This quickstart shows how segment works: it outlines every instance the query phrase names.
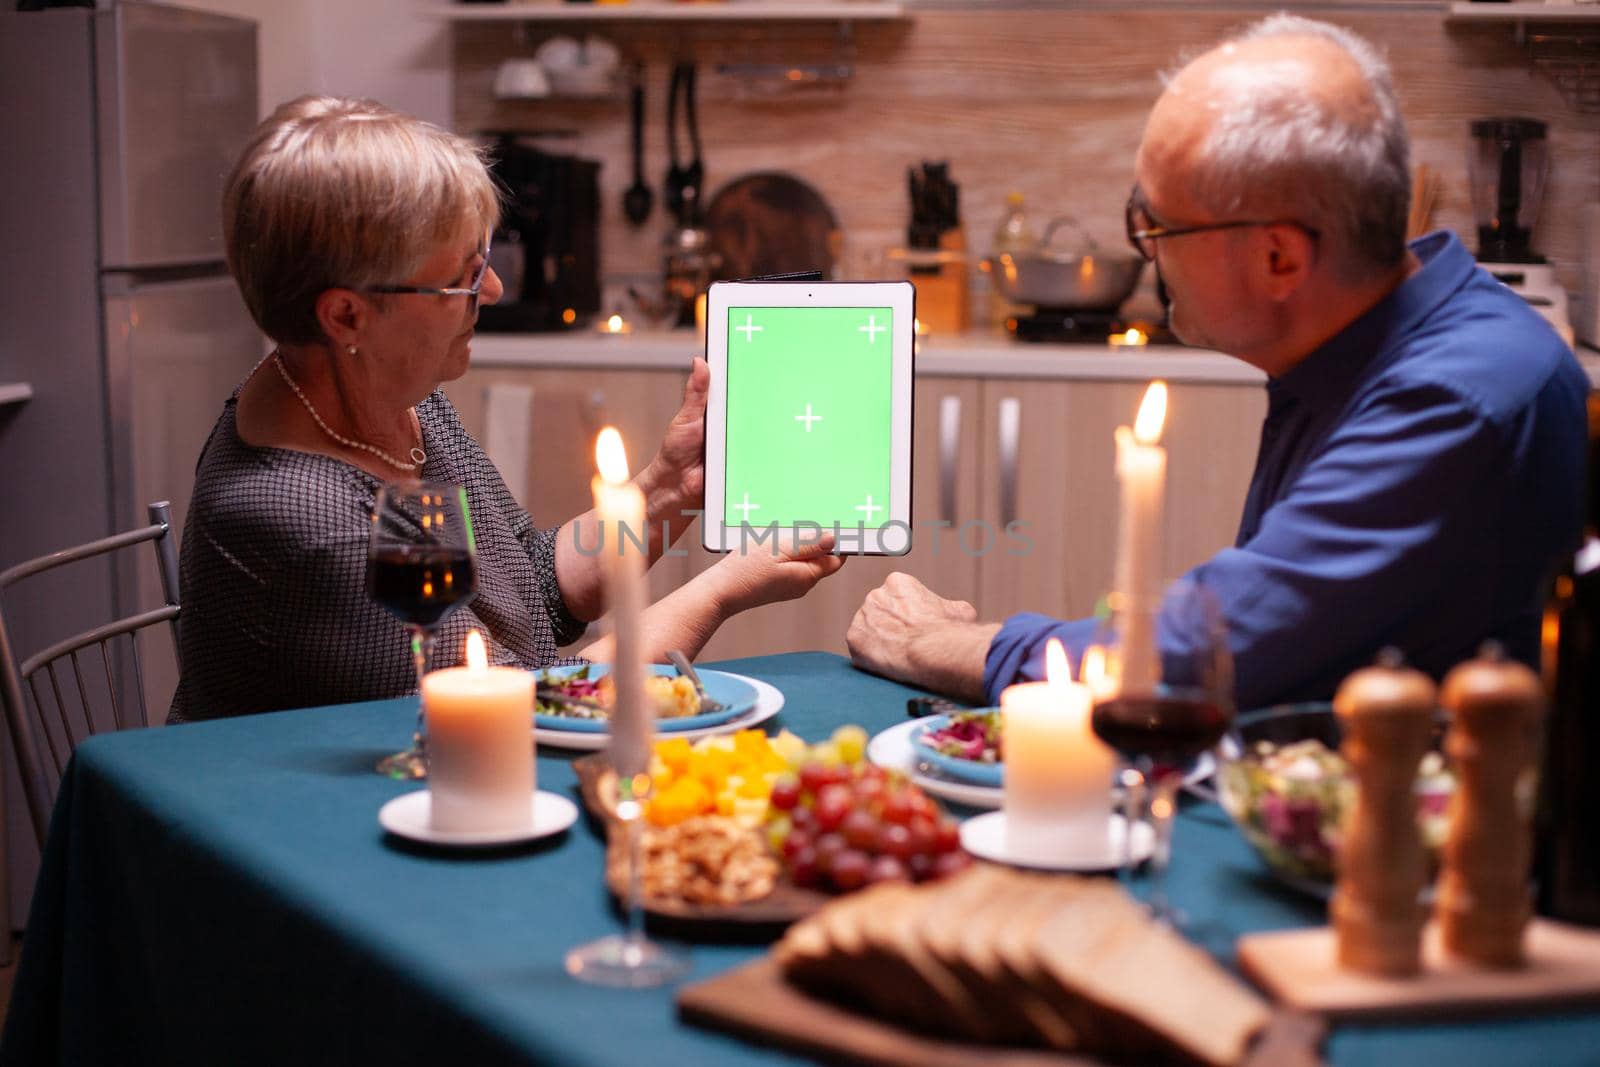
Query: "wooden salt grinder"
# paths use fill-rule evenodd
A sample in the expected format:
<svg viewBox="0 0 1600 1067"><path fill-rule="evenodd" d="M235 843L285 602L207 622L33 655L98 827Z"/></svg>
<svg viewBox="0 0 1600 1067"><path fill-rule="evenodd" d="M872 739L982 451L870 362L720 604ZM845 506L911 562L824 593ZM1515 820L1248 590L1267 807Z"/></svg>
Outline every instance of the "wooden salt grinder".
<svg viewBox="0 0 1600 1067"><path fill-rule="evenodd" d="M1420 971L1421 932L1427 915L1419 900L1426 876L1426 857L1417 823L1414 791L1417 769L1431 739L1436 692L1433 682L1423 673L1402 667L1399 654L1387 649L1377 665L1354 672L1342 683L1335 697L1334 709L1344 731L1341 751L1357 780L1357 799L1343 830L1339 854L1339 878L1329 907L1342 968L1386 976L1410 975Z"/></svg>
<svg viewBox="0 0 1600 1067"><path fill-rule="evenodd" d="M1524 963L1523 934L1531 909L1528 879L1531 859L1531 771L1537 733L1545 711L1545 697L1537 675L1525 665L1506 659L1498 644L1486 644L1477 659L1458 665L1443 679L1440 701L1451 715L1445 750L1455 765L1457 784L1451 803L1436 908L1443 947L1453 955L1490 967L1515 967Z"/></svg>

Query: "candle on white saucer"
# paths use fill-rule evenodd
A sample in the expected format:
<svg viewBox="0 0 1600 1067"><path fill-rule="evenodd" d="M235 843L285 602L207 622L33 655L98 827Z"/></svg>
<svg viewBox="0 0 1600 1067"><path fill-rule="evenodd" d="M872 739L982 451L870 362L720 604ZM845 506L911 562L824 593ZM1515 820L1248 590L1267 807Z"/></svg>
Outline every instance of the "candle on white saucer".
<svg viewBox="0 0 1600 1067"><path fill-rule="evenodd" d="M1133 427L1121 426L1116 429L1116 467L1120 497L1120 517L1113 587L1119 598L1114 606L1122 617L1121 686L1124 691L1149 692L1159 680L1159 661L1156 651L1155 618L1160 595L1160 575L1165 573L1162 546L1163 509L1167 451L1159 444L1167 408L1167 386L1157 379L1148 386Z"/></svg>
<svg viewBox="0 0 1600 1067"><path fill-rule="evenodd" d="M640 623L645 601L644 579L647 536L645 501L641 490L630 481L624 444L615 427L604 428L596 444L597 475L591 483L597 513L602 525L601 539L604 585L613 641L612 677L615 696L609 723L609 761L618 774L641 774L647 770L654 724L651 705L645 700L645 672Z"/></svg>
<svg viewBox="0 0 1600 1067"><path fill-rule="evenodd" d="M1090 720L1092 695L1088 685L1072 681L1065 651L1054 638L1046 646L1046 681L1011 685L1001 693L1004 762L1003 793L1007 850L1021 861L1054 862L1081 852L1102 852L1110 827L1112 780L1116 762L1113 752L1093 734Z"/></svg>
<svg viewBox="0 0 1600 1067"><path fill-rule="evenodd" d="M451 832L517 829L531 826L534 773L532 726L534 683L532 673L517 668L489 666L482 636L473 629L466 640L465 666L434 671L422 676L421 689L427 725L432 829Z"/></svg>

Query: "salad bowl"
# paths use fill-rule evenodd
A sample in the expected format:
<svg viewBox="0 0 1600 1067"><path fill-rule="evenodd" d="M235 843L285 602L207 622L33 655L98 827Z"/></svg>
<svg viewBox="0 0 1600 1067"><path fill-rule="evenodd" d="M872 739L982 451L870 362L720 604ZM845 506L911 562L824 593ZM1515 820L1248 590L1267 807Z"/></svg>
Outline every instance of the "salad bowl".
<svg viewBox="0 0 1600 1067"><path fill-rule="evenodd" d="M1337 854L1343 824L1356 800L1356 780L1339 749L1342 729L1330 703L1284 705L1240 715L1219 747L1218 785L1220 802L1244 837L1273 874L1296 889L1322 897L1330 895L1337 876ZM1447 831L1446 813L1456 780L1439 747L1442 729L1421 762L1415 787L1419 830L1434 863Z"/></svg>

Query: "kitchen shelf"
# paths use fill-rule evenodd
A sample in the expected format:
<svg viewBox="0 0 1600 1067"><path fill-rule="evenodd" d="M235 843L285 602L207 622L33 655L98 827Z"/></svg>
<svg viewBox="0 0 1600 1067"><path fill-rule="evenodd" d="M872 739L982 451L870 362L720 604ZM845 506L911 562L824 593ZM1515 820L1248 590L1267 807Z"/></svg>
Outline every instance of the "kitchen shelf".
<svg viewBox="0 0 1600 1067"><path fill-rule="evenodd" d="M1540 0L1516 0L1508 3L1490 2L1454 2L1449 5L1447 21L1469 22L1550 23L1600 23L1600 4L1545 3Z"/></svg>
<svg viewBox="0 0 1600 1067"><path fill-rule="evenodd" d="M879 21L905 19L904 4L895 0L819 0L815 2L784 2L761 0L729 0L725 2L551 3L473 3L436 6L425 9L426 14L455 22L610 22L643 21L680 22L747 21Z"/></svg>
<svg viewBox="0 0 1600 1067"><path fill-rule="evenodd" d="M1534 0L1517 0L1509 3L1477 2L1455 2L1450 5L1446 18L1447 22L1510 25L1516 43L1526 48L1533 66L1551 79L1567 102L1583 113L1600 113L1600 4L1539 3Z"/></svg>

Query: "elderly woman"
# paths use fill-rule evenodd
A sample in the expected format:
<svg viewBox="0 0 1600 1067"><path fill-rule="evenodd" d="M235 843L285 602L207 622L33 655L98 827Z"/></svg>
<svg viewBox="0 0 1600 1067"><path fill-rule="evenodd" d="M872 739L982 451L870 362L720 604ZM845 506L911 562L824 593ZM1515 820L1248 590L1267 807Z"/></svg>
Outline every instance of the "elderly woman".
<svg viewBox="0 0 1600 1067"><path fill-rule="evenodd" d="M369 101L305 97L282 106L260 126L230 178L224 202L226 252L231 271L256 322L277 346L228 401L202 454L182 545L183 673L169 718L179 721L399 695L416 688L405 630L365 592L366 551L377 491L385 482L412 479L460 484L466 488L477 548L479 593L443 623L438 646L448 660L470 626L484 631L496 660L540 668L557 661L557 646L575 640L603 608L598 554L578 551L600 536L592 512L544 531L519 507L481 447L466 432L439 386L467 371L478 303L498 300L502 284L487 263L487 245L500 208L491 178L476 148L457 136ZM725 618L754 605L801 596L842 562L822 544L802 551L731 555L645 611L646 652L659 660L670 647L695 653ZM651 559L685 528L703 498L702 437L709 369L696 359L681 408L668 427L659 452L635 479L648 502Z"/></svg>

